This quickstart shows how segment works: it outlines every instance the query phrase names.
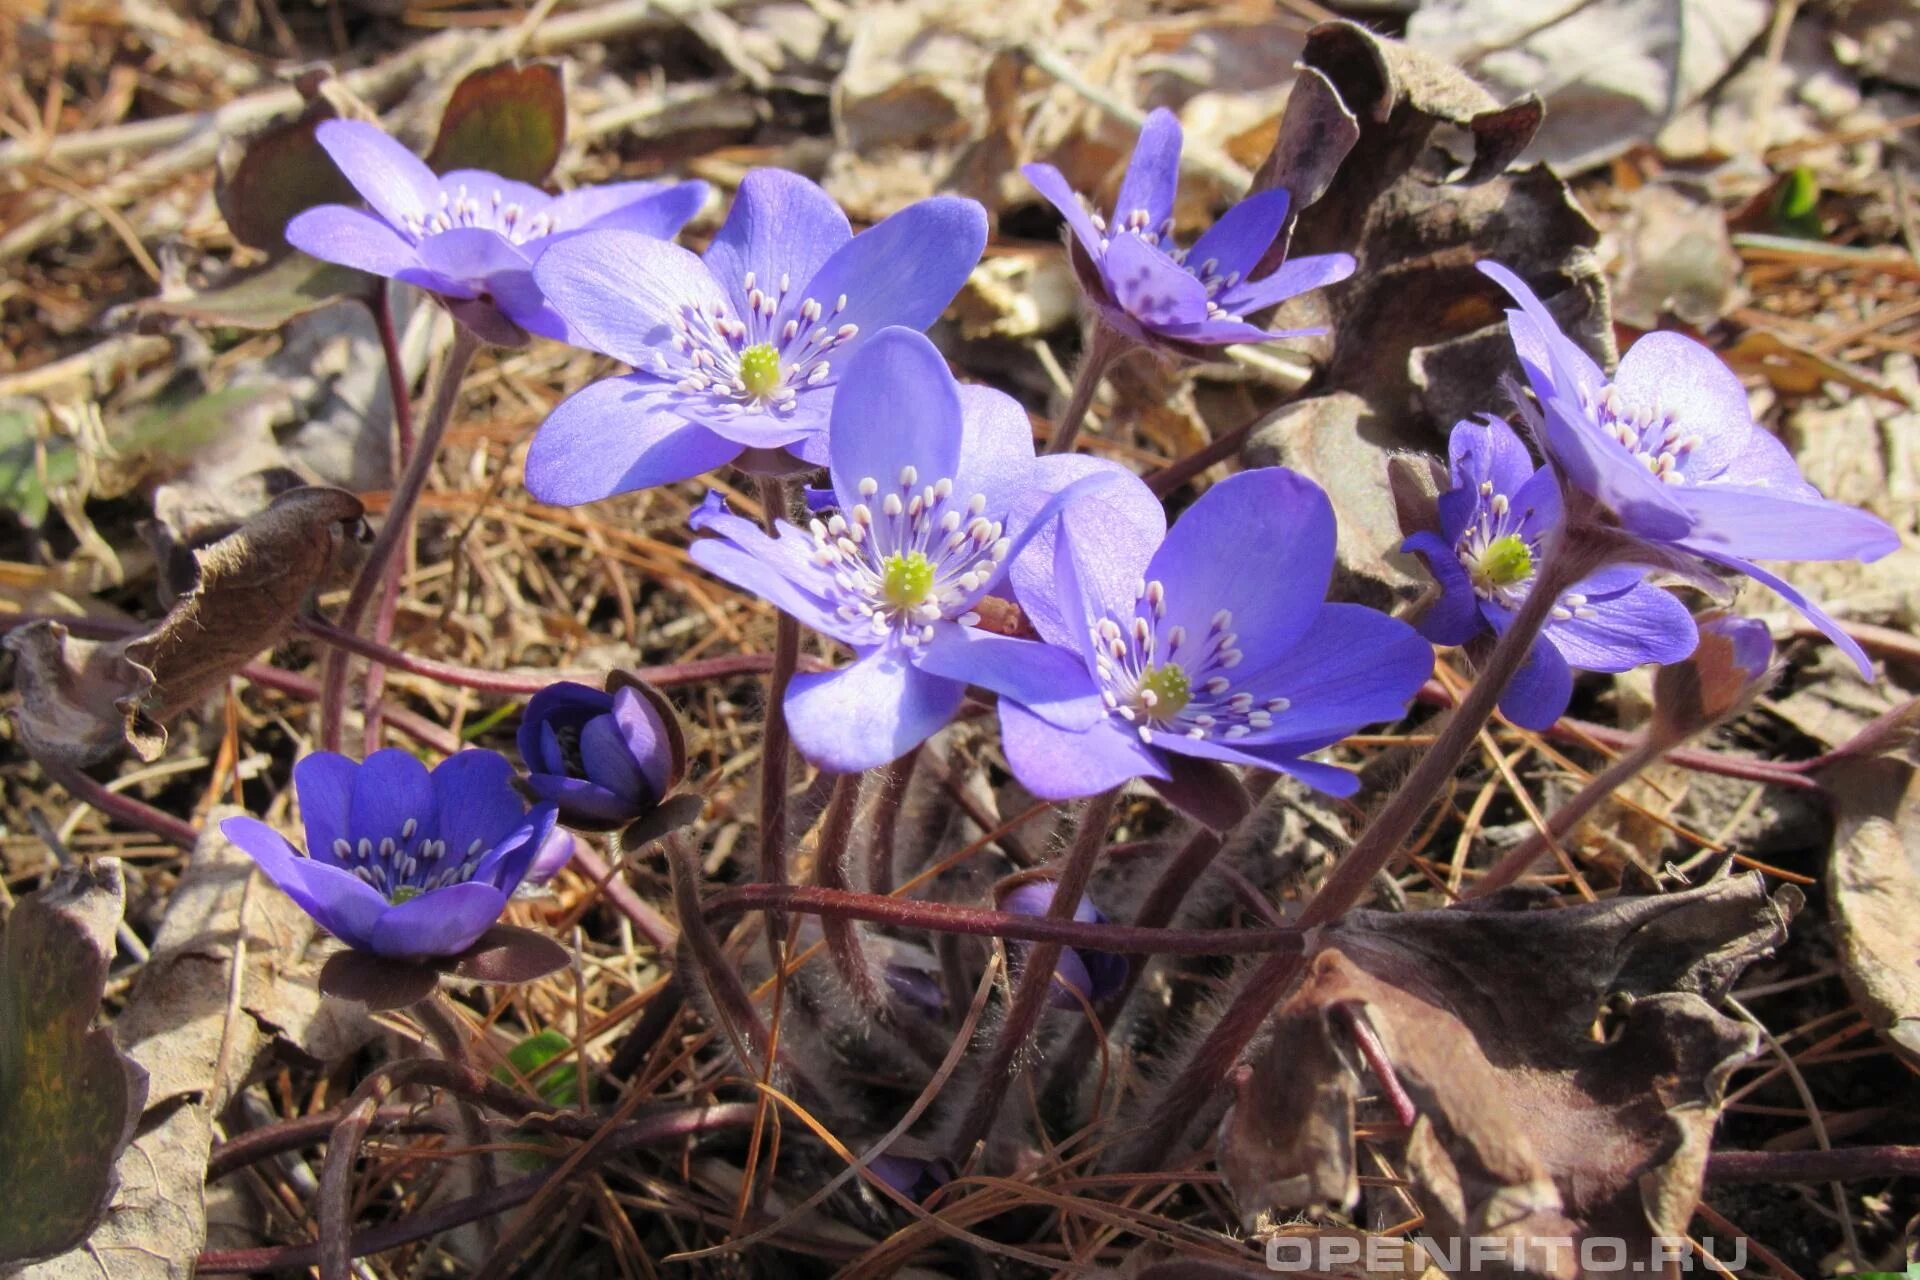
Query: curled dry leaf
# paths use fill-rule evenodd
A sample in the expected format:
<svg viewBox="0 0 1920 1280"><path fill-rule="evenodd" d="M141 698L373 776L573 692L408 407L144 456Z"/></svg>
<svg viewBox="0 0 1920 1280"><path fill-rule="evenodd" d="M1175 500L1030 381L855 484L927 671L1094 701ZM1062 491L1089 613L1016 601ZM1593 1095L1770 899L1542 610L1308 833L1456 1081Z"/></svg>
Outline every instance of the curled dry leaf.
<svg viewBox="0 0 1920 1280"><path fill-rule="evenodd" d="M156 759L166 744L165 722L199 703L258 653L276 644L292 625L310 592L324 581L364 511L358 499L342 490L306 486L281 494L270 507L229 536L192 553L198 579L176 599L165 618L152 631L121 641L75 639L59 622L41 620L9 634L5 645L18 656L16 679L21 697L14 721L27 747L40 759L77 768L95 764L130 746L144 760Z"/></svg>
<svg viewBox="0 0 1920 1280"><path fill-rule="evenodd" d="M1543 166L1508 169L1541 124L1541 105L1530 97L1504 106L1456 68L1350 23L1331 21L1311 30L1275 146L1255 177L1254 190L1285 189L1292 194L1289 231L1269 256L1350 252L1358 265L1353 277L1281 307L1276 326L1329 328L1315 354L1324 367L1320 396L1287 406L1254 430L1242 455L1248 466L1285 465L1304 472L1326 489L1342 516L1340 563L1351 595L1372 600L1411 583L1410 566L1391 559L1400 538L1377 481L1392 450L1437 450L1454 420L1499 408L1497 381L1513 362L1500 299L1472 264L1479 258L1495 258L1537 285L1569 331L1608 363L1612 355L1604 288L1593 253L1599 235L1560 180ZM1464 134L1473 151L1465 160L1443 144Z"/></svg>
<svg viewBox="0 0 1920 1280"><path fill-rule="evenodd" d="M1920 900L1920 792L1914 767L1902 758L1884 757L1875 759L1851 759L1824 772L1823 778L1835 800L1837 819L1827 885L1843 973L1853 995L1878 1030L1910 1064L1920 1068L1920 935L1914 928L1914 907Z"/></svg>
<svg viewBox="0 0 1920 1280"><path fill-rule="evenodd" d="M0 932L0 1207L0 1268L65 1252L85 1242L105 1211L116 1184L115 1160L132 1135L147 1093L147 1074L117 1050L111 1030L94 1027L124 905L124 887L118 859L102 858L62 871L52 884L18 901Z"/></svg>
<svg viewBox="0 0 1920 1280"><path fill-rule="evenodd" d="M1315 936L1301 984L1276 1013L1268 1047L1238 1078L1238 1100L1222 1124L1219 1164L1244 1215L1351 1206L1358 1196L1354 1125L1363 1098L1378 1088L1356 1046L1356 1025L1371 1030L1416 1113L1403 1156L1409 1188L1435 1239L1496 1235L1519 1239L1621 1237L1634 1258L1649 1257L1650 1237L1683 1235L1698 1193L1727 1077L1757 1052L1757 1031L1713 1007L1748 963L1782 941L1800 896L1789 888L1770 899L1758 873L1724 878L1685 892L1528 911L1525 895L1494 895L1479 907L1412 914L1357 912ZM1543 1275L1572 1276L1575 1254L1534 1249L1525 1256Z"/></svg>

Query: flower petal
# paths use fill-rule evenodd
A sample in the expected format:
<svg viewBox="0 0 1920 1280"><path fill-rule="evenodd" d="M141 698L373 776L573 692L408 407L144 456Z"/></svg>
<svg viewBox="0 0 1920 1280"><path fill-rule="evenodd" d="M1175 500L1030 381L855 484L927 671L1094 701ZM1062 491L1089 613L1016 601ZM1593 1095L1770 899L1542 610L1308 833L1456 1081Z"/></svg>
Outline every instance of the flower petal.
<svg viewBox="0 0 1920 1280"><path fill-rule="evenodd" d="M903 468L914 467L919 486L955 476L960 459L963 425L957 385L944 359L925 336L910 329L894 327L877 334L843 369L828 437L834 488L842 510L849 515L861 503L877 508L886 495L901 492ZM871 478L879 485L875 497L861 494L861 481Z"/></svg>
<svg viewBox="0 0 1920 1280"><path fill-rule="evenodd" d="M1356 269L1355 259L1348 254L1334 253L1289 260L1276 270L1256 281L1246 281L1231 289L1224 290L1216 300L1223 310L1236 315L1252 314L1304 293L1346 280Z"/></svg>
<svg viewBox="0 0 1920 1280"><path fill-rule="evenodd" d="M649 180L606 184L581 188L554 198L546 210L560 234L586 230L625 230L664 240L673 237L704 205L709 188L706 182Z"/></svg>
<svg viewBox="0 0 1920 1280"><path fill-rule="evenodd" d="M681 247L631 230L591 230L559 239L541 254L533 269L534 279L555 310L595 348L642 370L665 376L684 365L672 344L688 311L710 312L716 304L726 305L726 296L698 257Z"/></svg>
<svg viewBox="0 0 1920 1280"><path fill-rule="evenodd" d="M1853 660L1863 679L1871 682L1874 678L1872 663L1863 649L1837 622L1809 597L1779 577L1742 558L1701 548L1690 548L1707 559L1751 577L1781 596Z"/></svg>
<svg viewBox="0 0 1920 1280"><path fill-rule="evenodd" d="M1250 693L1257 704L1284 697L1290 705L1273 713L1272 728L1253 732L1240 743L1281 742L1326 745L1371 724L1400 719L1410 700L1432 672L1433 655L1430 643L1404 622L1363 606L1324 602L1309 612L1303 636L1277 662L1248 672L1234 683L1234 690Z"/></svg>
<svg viewBox="0 0 1920 1280"><path fill-rule="evenodd" d="M703 257L714 279L729 293L735 316L749 314L747 275L752 274L755 287L774 294L784 276L791 284L786 296L795 309L811 295L806 288L830 257L852 239L851 225L837 203L815 183L782 169L755 169L743 177L728 214ZM832 308L834 297L818 298L824 308Z"/></svg>
<svg viewBox="0 0 1920 1280"><path fill-rule="evenodd" d="M921 670L983 688L1022 704L1049 723L1083 732L1106 714L1095 682L1077 651L959 626L937 626L934 639L920 648L915 661Z"/></svg>
<svg viewBox="0 0 1920 1280"><path fill-rule="evenodd" d="M1205 271L1216 277L1239 276L1236 286L1249 275L1278 236L1285 222L1290 205L1290 195L1286 190L1276 189L1254 193L1233 206L1193 244L1185 260L1195 272Z"/></svg>
<svg viewBox="0 0 1920 1280"><path fill-rule="evenodd" d="M966 688L962 683L917 670L899 647L890 645L865 654L849 667L832 673L795 676L784 702L796 749L817 768L836 773L858 772L891 763L946 725L958 709Z"/></svg>
<svg viewBox="0 0 1920 1280"><path fill-rule="evenodd" d="M1572 619L1549 621L1546 634L1570 666L1579 670L1616 673L1645 664L1666 664L1680 661L1691 655L1699 642L1696 626L1688 608L1672 593L1647 583L1639 583L1620 593L1589 602Z"/></svg>
<svg viewBox="0 0 1920 1280"><path fill-rule="evenodd" d="M1034 532L1025 548L1010 560L1009 577L1015 597L1041 637L1052 644L1089 655L1087 601L1063 586L1056 559L1063 519L1081 523L1088 558L1074 582L1106 594L1098 583L1112 581L1115 602L1124 591L1127 600L1166 533L1165 508L1145 483L1111 462L1076 453L1039 458L1034 464L1038 485L1010 514L1027 528L1048 496L1095 473L1112 473L1115 481L1077 499L1061 520L1049 521ZM1103 568L1093 557L1112 562Z"/></svg>
<svg viewBox="0 0 1920 1280"><path fill-rule="evenodd" d="M1450 544L1431 532L1421 531L1407 538L1402 544L1401 551L1420 556L1439 590L1439 596L1430 602L1415 624L1418 631L1432 643L1453 646L1462 645L1480 633L1484 626L1470 577Z"/></svg>
<svg viewBox="0 0 1920 1280"><path fill-rule="evenodd" d="M1144 210L1147 215L1145 230L1156 233L1172 215L1177 191L1180 157L1183 139L1179 121L1173 112L1163 107L1150 112L1143 124L1117 198L1109 233L1118 231L1135 210Z"/></svg>
<svg viewBox="0 0 1920 1280"><path fill-rule="evenodd" d="M350 804L355 775L360 767L358 762L336 752L315 751L301 758L294 766L293 777L310 856L329 862L338 863L333 850L335 841L349 838Z"/></svg>
<svg viewBox="0 0 1920 1280"><path fill-rule="evenodd" d="M1890 525L1868 512L1820 497L1810 487L1804 496L1759 486L1709 484L1680 486L1679 500L1694 514L1696 524L1683 545L1704 552L1705 547L1740 558L1797 561L1824 560L1875 560L1899 548L1900 536Z"/></svg>
<svg viewBox="0 0 1920 1280"><path fill-rule="evenodd" d="M508 896L490 885L475 881L441 887L387 910L374 927L369 948L379 955L395 957L452 956L470 947L504 912Z"/></svg>
<svg viewBox="0 0 1920 1280"><path fill-rule="evenodd" d="M1100 256L1102 235L1078 195L1055 165L1029 162L1021 167L1021 172L1035 188L1062 216L1074 236L1090 258L1097 260Z"/></svg>
<svg viewBox="0 0 1920 1280"><path fill-rule="evenodd" d="M1178 326L1196 326L1208 320L1206 287L1160 250L1145 243L1139 236L1116 232L1101 260L1100 270L1117 302L1142 324L1156 330Z"/></svg>
<svg viewBox="0 0 1920 1280"><path fill-rule="evenodd" d="M974 384L957 384L961 426L961 441L955 481L956 492L962 495L985 494L989 513L1007 513L1011 529L1013 512L1035 489L1037 471L1031 420L1017 400L993 388Z"/></svg>
<svg viewBox="0 0 1920 1280"><path fill-rule="evenodd" d="M1247 670L1258 670L1284 656L1318 618L1332 576L1336 531L1332 505L1318 485L1289 469L1273 467L1238 473L1213 486L1177 520L1147 568L1146 578L1164 583L1167 602L1161 634L1178 624L1197 642L1207 636L1216 612L1228 609ZM1283 551L1282 558L1257 570L1253 566L1263 549Z"/></svg>
<svg viewBox="0 0 1920 1280"><path fill-rule="evenodd" d="M630 686L623 686L614 693L612 722L619 730L625 749L639 768L653 799L657 801L665 796L672 785L674 767L672 735L653 701Z"/></svg>
<svg viewBox="0 0 1920 1280"><path fill-rule="evenodd" d="M324 261L350 267L390 278L421 264L414 246L385 222L364 212L341 205L323 205L303 211L288 222L285 237L294 248Z"/></svg>
<svg viewBox="0 0 1920 1280"><path fill-rule="evenodd" d="M1096 794L1135 778L1167 778L1167 771L1131 731L1120 728L1112 717L1105 717L1083 733L1057 728L1011 700L1002 700L999 707L1002 750L1015 777L1033 794L1045 800L1063 800Z"/></svg>
<svg viewBox="0 0 1920 1280"><path fill-rule="evenodd" d="M525 469L526 486L536 499L553 505L572 506L696 476L723 465L738 455L742 447L686 420L680 412L678 393L648 377L628 376L595 381L557 406L540 426L529 449Z"/></svg>
<svg viewBox="0 0 1920 1280"><path fill-rule="evenodd" d="M707 572L769 602L811 628L855 647L871 647L878 639L865 620L853 621L840 617L833 602L839 596L830 578L800 551L807 537L786 525L778 542L748 525L727 536L694 540L688 550L689 558Z"/></svg>
<svg viewBox="0 0 1920 1280"><path fill-rule="evenodd" d="M826 309L825 327L857 325L858 335L836 347L830 368L843 375L846 361L884 328L897 325L921 331L938 319L979 261L986 242L986 216L983 207L971 200L946 196L920 200L861 233L836 251L808 283L807 293ZM848 298L845 310L836 310L840 295Z"/></svg>
<svg viewBox="0 0 1920 1280"><path fill-rule="evenodd" d="M526 806L512 786L514 771L505 757L493 751L472 749L457 751L434 768L430 776L439 812L438 837L447 844L446 857L458 859L496 846L526 819Z"/></svg>
<svg viewBox="0 0 1920 1280"><path fill-rule="evenodd" d="M424 219L437 209L440 190L438 178L424 162L372 123L353 120L326 120L316 128L315 137L342 173L366 201L387 222L399 226L413 219Z"/></svg>
<svg viewBox="0 0 1920 1280"><path fill-rule="evenodd" d="M1677 333L1655 332L1642 336L1622 358L1614 379L1615 388L1631 406L1647 411L1655 409L1671 415L1679 431L1699 440L1679 469L1690 481L1713 477L1746 451L1749 436L1760 429L1753 422L1749 401L1740 380L1712 350Z"/></svg>
<svg viewBox="0 0 1920 1280"><path fill-rule="evenodd" d="M1492 482L1492 493L1512 498L1534 474L1535 466L1523 442L1506 422L1490 417L1457 422L1449 435L1449 464L1454 486L1475 491L1486 482Z"/></svg>
<svg viewBox="0 0 1920 1280"><path fill-rule="evenodd" d="M1526 660L1502 694L1499 703L1500 712L1509 720L1520 727L1536 731L1546 730L1565 712L1573 692L1573 675L1571 667L1551 640L1544 637L1536 641Z"/></svg>
<svg viewBox="0 0 1920 1280"><path fill-rule="evenodd" d="M493 277L514 276L527 277L532 269L532 261L523 250L495 231L474 227L459 227L422 239L416 249L423 269L435 279L466 283L477 293L490 293Z"/></svg>
<svg viewBox="0 0 1920 1280"><path fill-rule="evenodd" d="M375 924L388 905L385 899L367 883L337 866L299 856L292 846L271 828L251 817L237 816L221 821L222 834L261 866L262 871L326 931L349 946L367 947Z"/></svg>
<svg viewBox="0 0 1920 1280"><path fill-rule="evenodd" d="M534 693L523 710L516 738L516 745L524 765L531 773L564 771L564 760L558 749L558 741L551 731L555 724L579 726L594 716L609 713L613 704L612 696L600 688L572 681L555 681Z"/></svg>
<svg viewBox="0 0 1920 1280"><path fill-rule="evenodd" d="M1227 742L1212 739L1198 740L1175 734L1156 735L1155 746L1169 752L1196 758L1286 773L1328 794L1345 797L1354 794L1359 789L1359 778L1349 770L1302 758L1304 751L1318 748L1310 747L1298 748L1289 743L1254 743L1250 740Z"/></svg>
<svg viewBox="0 0 1920 1280"><path fill-rule="evenodd" d="M355 774L349 809L349 839L357 846L362 839L370 840L377 850L383 838L392 837L398 844L404 824L411 818L418 824L409 845L437 834L435 793L426 765L407 750L389 747L367 757Z"/></svg>

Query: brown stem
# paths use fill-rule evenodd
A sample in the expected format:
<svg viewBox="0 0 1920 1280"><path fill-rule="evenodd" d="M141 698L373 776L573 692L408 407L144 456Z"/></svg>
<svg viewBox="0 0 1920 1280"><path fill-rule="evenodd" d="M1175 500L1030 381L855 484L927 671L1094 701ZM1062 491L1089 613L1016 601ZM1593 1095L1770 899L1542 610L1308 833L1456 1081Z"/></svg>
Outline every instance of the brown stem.
<svg viewBox="0 0 1920 1280"><path fill-rule="evenodd" d="M456 326L453 343L437 375L431 402L421 435L389 502L388 511L337 622L341 630L357 635L401 547L410 541L413 529L413 514L449 424L465 372L480 344L464 326ZM347 676L344 654L329 652L322 671L321 740L323 749L338 751L342 742Z"/></svg>
<svg viewBox="0 0 1920 1280"><path fill-rule="evenodd" d="M1102 380L1116 361L1130 347L1128 340L1096 320L1067 404L1056 424L1045 450L1045 454L1059 454L1071 449L1087 416Z"/></svg>
<svg viewBox="0 0 1920 1280"><path fill-rule="evenodd" d="M1033 945L1023 959L1021 971L1000 1033L982 1068L979 1085L959 1123L949 1155L957 1162L964 1162L989 1129L1015 1076L1015 1065L1031 1041L1046 1008L1061 947L1059 943L1045 942ZM1089 882L1118 799L1117 789L1092 798L1086 806L1054 887L1047 920L1070 920Z"/></svg>
<svg viewBox="0 0 1920 1280"><path fill-rule="evenodd" d="M876 894L890 894L894 886L894 861L900 812L922 751L922 746L917 745L882 771L883 783L871 814L872 841L869 847L867 890Z"/></svg>
<svg viewBox="0 0 1920 1280"><path fill-rule="evenodd" d="M378 1108L379 1097L385 1092L377 1077L368 1082L375 1090L358 1094L330 1135L317 1196L318 1265L323 1280L351 1280L351 1252L352 1187L354 1166L360 1144Z"/></svg>
<svg viewBox="0 0 1920 1280"><path fill-rule="evenodd" d="M800 637L799 621L783 612L776 615L776 634L773 664L769 674L763 734L759 806L759 878L764 883L787 884L786 866L789 731L783 702L797 666ZM760 484L763 520L770 535L776 535L776 521L788 517L791 502L786 482L776 477L762 477ZM766 934L770 958L776 972L780 971L785 922L777 913L769 913Z"/></svg>
<svg viewBox="0 0 1920 1280"><path fill-rule="evenodd" d="M690 967L708 994L709 1001L742 1064L751 1067L755 1053L767 1050L772 1040L739 975L706 918L700 894L701 870L697 852L683 831L667 836L662 843L668 858L682 954L692 962L690 966L675 965L677 970Z"/></svg>
<svg viewBox="0 0 1920 1280"><path fill-rule="evenodd" d="M198 842L200 832L193 825L134 798L114 791L78 769L42 761L42 767L47 777L58 784L71 795L111 819L149 832L182 849L192 850Z"/></svg>
<svg viewBox="0 0 1920 1280"><path fill-rule="evenodd" d="M1212 466L1238 453L1253 429L1267 419L1262 415L1229 430L1200 449L1149 474L1145 482L1155 495L1164 498Z"/></svg>
<svg viewBox="0 0 1920 1280"><path fill-rule="evenodd" d="M816 884L822 889L847 891L851 885L848 876L849 848L864 775L846 774L838 777L818 832L815 854ZM856 924L844 916L820 916L820 920L830 959L857 1004L871 1016L885 1012L888 1000L866 955Z"/></svg>
<svg viewBox="0 0 1920 1280"><path fill-rule="evenodd" d="M1705 1175L1707 1182L1717 1184L1746 1183L1804 1183L1920 1176L1920 1147L1904 1144L1797 1151L1721 1151L1710 1154Z"/></svg>

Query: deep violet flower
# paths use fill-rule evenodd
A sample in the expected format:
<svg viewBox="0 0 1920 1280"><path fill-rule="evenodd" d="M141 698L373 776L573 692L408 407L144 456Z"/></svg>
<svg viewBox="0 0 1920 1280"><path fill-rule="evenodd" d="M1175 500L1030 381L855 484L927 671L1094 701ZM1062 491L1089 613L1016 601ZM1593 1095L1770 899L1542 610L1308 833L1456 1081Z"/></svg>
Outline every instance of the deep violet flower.
<svg viewBox="0 0 1920 1280"><path fill-rule="evenodd" d="M1899 536L1889 525L1868 513L1825 498L1804 480L1790 452L1754 419L1738 378L1707 347L1675 333L1647 333L1625 354L1611 382L1589 356L1564 335L1529 287L1500 264L1482 261L1478 266L1519 304L1507 313L1515 349L1539 405L1537 428L1542 448L1566 484L1595 498L1628 533L1646 543L1749 576L1782 596L1847 653L1869 680L1873 670L1864 652L1814 601L1752 560L1872 560L1899 548Z"/></svg>
<svg viewBox="0 0 1920 1280"><path fill-rule="evenodd" d="M496 922L556 824L550 804L528 809L514 789L510 762L495 752L466 749L431 770L405 750L387 748L358 763L337 753L315 752L298 761L293 776L308 840L304 854L271 827L249 816L227 818L221 830L326 931L353 949L396 958L452 957L468 949Z"/></svg>
<svg viewBox="0 0 1920 1280"><path fill-rule="evenodd" d="M985 210L974 201L940 196L914 203L856 237L839 207L818 186L792 173L759 169L744 179L728 216L703 257L645 236L610 233L578 237L544 256L535 275L542 290L592 347L632 365L633 373L593 383L556 407L537 432L526 465L528 489L541 501L568 506L695 476L754 450L787 450L816 465L829 461L825 432L849 360L887 325L923 329L939 317L977 263L986 238Z"/></svg>
<svg viewBox="0 0 1920 1280"><path fill-rule="evenodd" d="M677 721L658 695L635 683L616 683L611 692L562 680L540 690L528 701L517 736L518 751L528 772L527 786L539 799L557 804L562 823L583 830L610 830L638 820L656 808L678 782L686 761Z"/></svg>
<svg viewBox="0 0 1920 1280"><path fill-rule="evenodd" d="M1072 653L979 630L975 606L1000 582L1006 564L1035 526L1079 492L1128 477L1115 465L1084 458L1035 458L1028 416L1010 397L989 388L959 385L930 341L916 332L896 327L877 335L849 362L832 412L830 476L839 511L803 531L782 521L773 539L712 496L692 520L695 528L717 536L694 541L689 554L698 565L853 649L857 660L841 671L796 676L784 704L795 745L816 767L850 773L891 762L950 721L969 681L1019 696L1045 715L1063 694L1093 694L1082 663ZM1085 726L1098 706L1080 697L1067 719Z"/></svg>
<svg viewBox="0 0 1920 1280"><path fill-rule="evenodd" d="M1062 512L1049 565L1039 542L1011 570L1016 595L1042 639L1072 655L1095 680L1092 690L1041 715L1012 690L999 689L1003 750L1016 776L1034 794L1051 800L1091 795L1134 778L1168 780L1179 756L1284 771L1334 794L1350 794L1358 784L1349 771L1303 758L1368 724L1398 718L1432 669L1432 648L1407 624L1365 607L1325 602L1334 562L1335 520L1329 500L1316 485L1286 468L1241 472L1212 487L1168 530L1160 504L1141 481L1113 485ZM1077 705L1088 724L1077 729L1066 722Z"/></svg>
<svg viewBox="0 0 1920 1280"><path fill-rule="evenodd" d="M1096 1004L1119 989L1128 974L1129 962L1125 955L1062 946L1047 997L1051 1007L1079 1011L1085 1002ZM1027 880L1004 894L999 901L999 909L1014 914L1043 918L1051 909L1056 886L1054 881L1042 878ZM1071 918L1079 923L1109 924L1110 918L1093 904L1090 898L1083 894ZM1015 943L1009 947L1018 955L1024 953L1028 944Z"/></svg>
<svg viewBox="0 0 1920 1280"><path fill-rule="evenodd" d="M1505 631L1532 587L1545 545L1561 524L1562 506L1558 480L1550 467L1535 468L1522 441L1504 422L1491 419L1457 423L1449 440L1452 488L1438 497L1439 531L1413 533L1402 548L1422 555L1442 593L1416 625L1429 641L1461 646ZM1674 595L1645 581L1645 569L1624 565L1605 568L1563 593L1526 662L1502 695L1500 709L1512 722L1531 729L1543 729L1563 715L1572 693L1574 669L1617 673L1645 664L1678 662L1693 652L1698 638L1690 612Z"/></svg>
<svg viewBox="0 0 1920 1280"><path fill-rule="evenodd" d="M1026 164L1021 171L1065 219L1081 252L1074 258L1084 291L1106 325L1136 342L1166 346L1205 346L1309 335L1320 330L1267 331L1245 318L1301 293L1346 279L1354 270L1354 259L1344 254L1312 256L1288 262L1257 280L1250 278L1282 230L1290 203L1287 191L1261 191L1236 204L1186 251L1176 247L1172 225L1183 131L1172 111L1162 108L1151 112L1143 126L1110 219L1088 211L1058 169L1048 164Z"/></svg>
<svg viewBox="0 0 1920 1280"><path fill-rule="evenodd" d="M333 120L320 124L315 136L372 212L328 204L300 213L287 224L288 243L315 257L415 285L440 296L453 314L484 339L505 343L522 340L500 317L535 335L578 342L578 338L542 298L530 272L543 251L583 230L617 228L650 237L670 238L699 210L708 188L704 182L639 181L583 188L559 196L480 170L456 170L440 176L377 126L363 121Z"/></svg>

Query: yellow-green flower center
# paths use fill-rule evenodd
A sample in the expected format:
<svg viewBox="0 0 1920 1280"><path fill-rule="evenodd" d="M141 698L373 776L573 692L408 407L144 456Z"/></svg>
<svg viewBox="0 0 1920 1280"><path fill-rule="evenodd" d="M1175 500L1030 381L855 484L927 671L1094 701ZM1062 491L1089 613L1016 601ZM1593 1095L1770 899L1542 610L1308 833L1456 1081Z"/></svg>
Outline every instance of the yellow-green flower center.
<svg viewBox="0 0 1920 1280"><path fill-rule="evenodd" d="M771 344L761 343L746 348L739 356L739 376L748 394L756 398L766 397L778 386L781 376L779 354Z"/></svg>
<svg viewBox="0 0 1920 1280"><path fill-rule="evenodd" d="M1479 557L1474 569L1474 576L1482 586L1494 588L1514 586L1527 580L1533 574L1533 556L1526 542L1517 534L1508 534L1493 540Z"/></svg>
<svg viewBox="0 0 1920 1280"><path fill-rule="evenodd" d="M1142 703L1148 707L1153 718L1162 719L1177 715L1188 705L1192 697L1191 683L1184 669L1175 662L1161 666L1149 666L1140 679L1137 686ZM1149 702L1147 695L1153 695Z"/></svg>
<svg viewBox="0 0 1920 1280"><path fill-rule="evenodd" d="M394 905L404 904L420 896L425 891L417 886L404 884L394 888L389 896L389 901Z"/></svg>
<svg viewBox="0 0 1920 1280"><path fill-rule="evenodd" d="M883 594L888 603L897 608L905 609L921 604L928 598L933 587L935 572L933 563L921 551L913 551L903 555L899 553L888 555L883 562Z"/></svg>

